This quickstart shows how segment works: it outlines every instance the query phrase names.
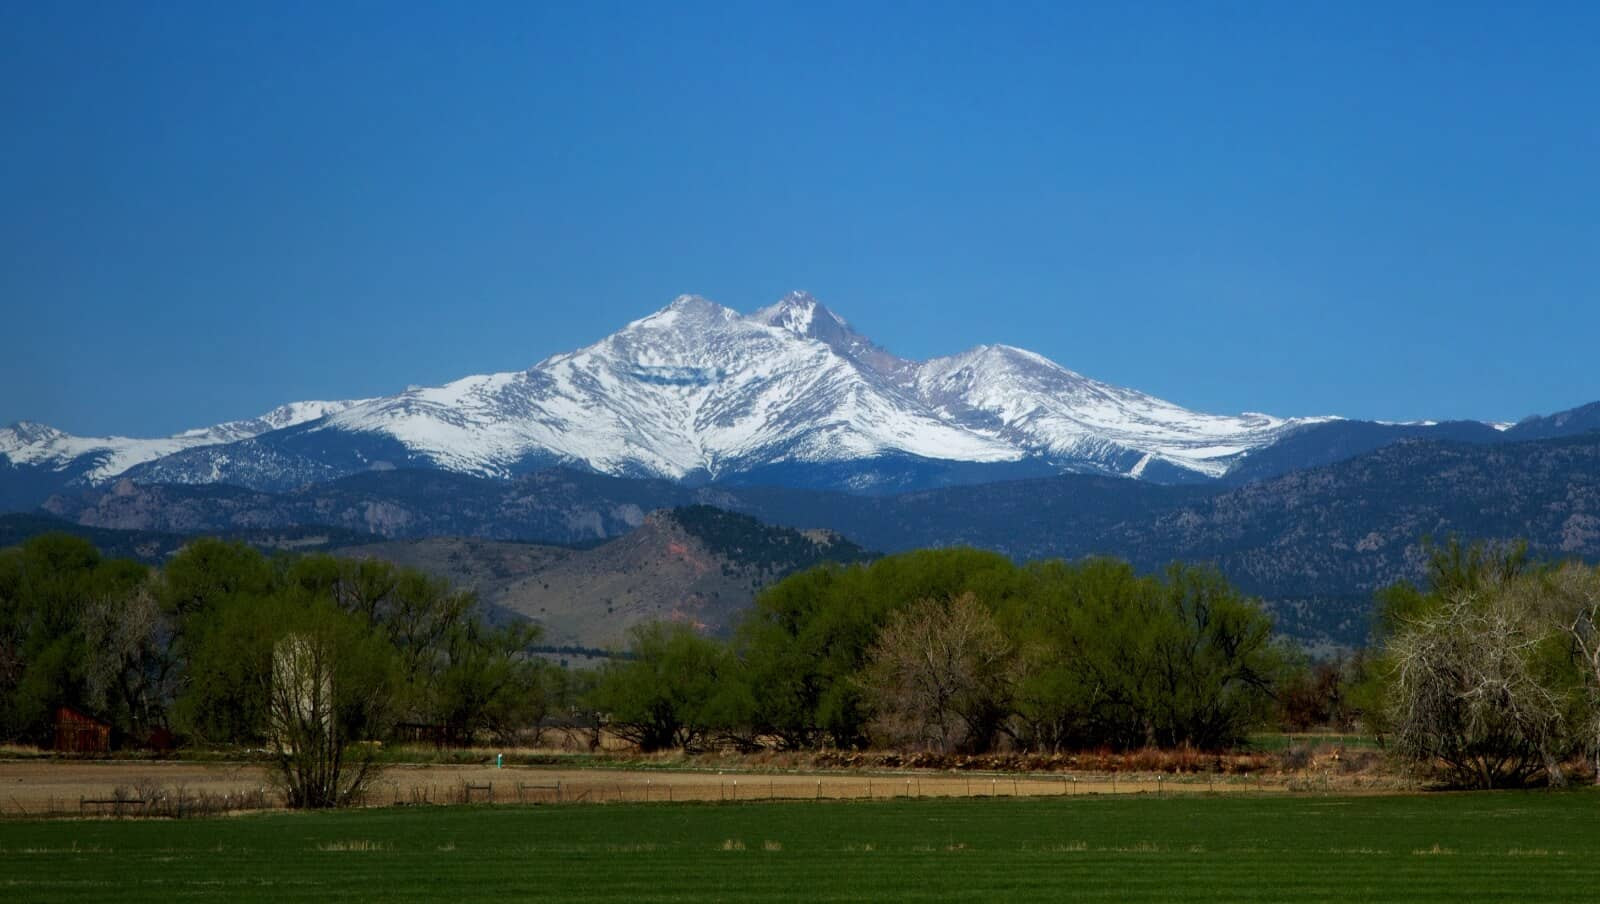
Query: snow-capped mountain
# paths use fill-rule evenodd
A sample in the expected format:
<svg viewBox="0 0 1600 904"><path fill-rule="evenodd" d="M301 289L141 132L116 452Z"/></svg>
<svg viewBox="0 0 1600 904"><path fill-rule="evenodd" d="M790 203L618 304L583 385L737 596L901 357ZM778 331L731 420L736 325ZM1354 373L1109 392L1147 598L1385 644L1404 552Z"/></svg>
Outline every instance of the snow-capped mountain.
<svg viewBox="0 0 1600 904"><path fill-rule="evenodd" d="M1235 461L1252 450L1271 443L1289 429L1329 418L1281 418L1251 413L1232 417L1200 414L1143 393L1091 380L1030 351L1003 345L985 345L954 356L931 360L916 370L915 386L921 399L974 429L990 428L1011 443L1057 460L1094 462L1137 478L1154 463L1192 470L1211 477L1222 476Z"/></svg>
<svg viewBox="0 0 1600 904"><path fill-rule="evenodd" d="M1218 416L1196 413L1141 393L1094 381L1025 350L995 344L924 362L901 359L870 341L809 295L797 292L748 316L696 296L685 296L588 347L547 358L524 371L467 377L445 385L365 400L295 403L256 418L154 440L73 437L40 425L18 424L0 431L0 453L15 467L44 468L83 483L100 483L122 474L144 482L232 484L281 489L373 469L421 466L489 476L508 476L552 463L584 467L608 474L690 480L772 479L867 489L1056 471L1092 472L1171 480L1211 478L1290 431L1327 418L1278 418L1262 415Z"/></svg>
<svg viewBox="0 0 1600 904"><path fill-rule="evenodd" d="M85 482L102 482L125 472L134 466L193 448L231 443L277 430L316 420L359 403L354 401L306 401L286 404L258 417L227 422L209 427L192 429L169 437L149 439L121 437L78 437L45 425L24 421L0 428L0 452L13 466L28 465L54 470L74 468Z"/></svg>
<svg viewBox="0 0 1600 904"><path fill-rule="evenodd" d="M856 460L889 453L974 462L1011 461L1025 454L1010 444L949 422L904 394L885 390L876 375L822 343L694 296L684 296L594 345L546 359L525 372L472 377L434 389L421 389L356 405L327 419L326 428L390 436L448 469L505 475L531 454L577 463L612 474L638 473L680 479L700 474L715 477L771 462Z"/></svg>

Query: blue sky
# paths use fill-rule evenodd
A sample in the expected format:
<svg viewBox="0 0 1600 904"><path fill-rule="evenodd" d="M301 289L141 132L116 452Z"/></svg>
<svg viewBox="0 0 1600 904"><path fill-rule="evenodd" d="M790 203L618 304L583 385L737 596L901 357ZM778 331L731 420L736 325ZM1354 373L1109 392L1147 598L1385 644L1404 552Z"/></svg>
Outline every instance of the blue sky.
<svg viewBox="0 0 1600 904"><path fill-rule="evenodd" d="M0 40L0 284L6 336L0 361L0 422L30 418L82 433L156 434L258 413L289 399L358 397L528 364L589 342L689 291L747 311L804 287L894 352L922 358L992 341L1025 346L1081 372L1207 411L1508 419L1600 400L1600 67L1598 6L1397 4L807 4L787 4L200 4L8 4Z"/></svg>

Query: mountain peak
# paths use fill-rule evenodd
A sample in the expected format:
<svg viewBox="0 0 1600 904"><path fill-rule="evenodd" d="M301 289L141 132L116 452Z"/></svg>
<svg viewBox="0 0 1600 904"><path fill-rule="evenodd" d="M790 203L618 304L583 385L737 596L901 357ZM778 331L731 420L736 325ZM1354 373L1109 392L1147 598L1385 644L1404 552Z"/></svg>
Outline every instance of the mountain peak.
<svg viewBox="0 0 1600 904"><path fill-rule="evenodd" d="M737 316L735 311L697 294L683 294L678 296L659 313L676 312L698 315L727 316Z"/></svg>
<svg viewBox="0 0 1600 904"><path fill-rule="evenodd" d="M673 299L668 305L642 319L632 322L629 326L669 327L683 323L700 323L737 320L740 315L735 311L699 295L691 294L682 294Z"/></svg>
<svg viewBox="0 0 1600 904"><path fill-rule="evenodd" d="M1201 476L1219 476L1235 461L1305 421L1205 415L1129 390L1095 382L1023 349L996 344L925 362L900 359L859 333L805 290L796 290L747 316L695 294L685 294L590 346L546 359L523 372L482 375L369 400L295 403L257 417L152 440L69 437L29 423L0 431L0 462L52 468L57 485L101 482L139 467L132 480L289 487L397 464L503 477L554 463L583 466L604 474L679 479L804 479L768 475L811 474L857 489L900 480L891 469L938 470L1030 462L1056 469L1144 476L1143 457Z"/></svg>
<svg viewBox="0 0 1600 904"><path fill-rule="evenodd" d="M0 433L8 434L19 444L28 444L50 442L66 436L64 432L48 425L26 420L18 420L0 429Z"/></svg>
<svg viewBox="0 0 1600 904"><path fill-rule="evenodd" d="M850 332L849 324L805 290L794 290L775 303L752 313L748 319L765 325L777 327L802 336L827 340L842 333Z"/></svg>

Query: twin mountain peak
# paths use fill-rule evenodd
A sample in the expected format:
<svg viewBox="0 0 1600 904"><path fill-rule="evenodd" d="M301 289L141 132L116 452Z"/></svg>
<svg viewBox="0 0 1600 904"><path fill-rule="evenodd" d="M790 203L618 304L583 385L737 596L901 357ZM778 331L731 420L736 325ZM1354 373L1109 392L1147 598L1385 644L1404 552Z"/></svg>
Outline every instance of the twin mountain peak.
<svg viewBox="0 0 1600 904"><path fill-rule="evenodd" d="M142 483L224 483L264 490L284 490L373 470L422 467L504 478L551 466L577 467L611 475L691 482L768 483L873 492L1059 473L1094 473L1168 482L1200 482L1226 476L1254 454L1334 418L1205 415L1133 390L1095 381L1024 349L993 344L922 362L901 358L880 347L807 293L795 292L748 315L689 294L588 347L546 358L525 371L474 376L377 398L290 403L265 415L159 439L83 438L29 423L0 429L0 457L10 462L11 504L65 486L104 483L123 476Z"/></svg>

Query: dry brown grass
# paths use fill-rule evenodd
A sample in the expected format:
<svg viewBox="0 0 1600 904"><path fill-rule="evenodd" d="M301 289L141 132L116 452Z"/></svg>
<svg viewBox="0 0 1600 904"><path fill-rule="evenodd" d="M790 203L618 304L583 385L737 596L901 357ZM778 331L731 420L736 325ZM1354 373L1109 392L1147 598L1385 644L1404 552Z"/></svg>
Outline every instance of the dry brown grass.
<svg viewBox="0 0 1600 904"><path fill-rule="evenodd" d="M1139 773L1189 775L1210 773L1222 775L1256 775L1277 770L1277 758L1267 753L1208 753L1186 748L1172 749L1146 748L1133 751L1102 750L1071 753L999 753L967 755L926 752L844 751L822 751L809 755L809 763L813 768L836 769L917 769L1012 773L1086 772L1103 773Z"/></svg>
<svg viewBox="0 0 1600 904"><path fill-rule="evenodd" d="M387 845L381 842L362 839L355 839L320 843L316 846L316 850L326 852L373 852L387 850Z"/></svg>
<svg viewBox="0 0 1600 904"><path fill-rule="evenodd" d="M886 752L765 750L750 754L665 752L642 757L635 752L533 759L538 749L477 748L451 751L418 748L419 758L433 762L391 764L363 802L369 805L428 805L460 801L465 784L492 784L495 803L547 804L777 799L799 800L910 797L1054 796L1143 793L1385 793L1416 788L1416 780L1392 769L1377 750L1346 751L1333 746L1308 748L1294 759L1262 753L1218 754L1187 750L1092 751L1066 754L1001 753L977 756ZM88 808L84 814L111 817L178 815L173 802L183 799L183 816L278 806L261 763L51 758L0 759L0 816L79 816L79 798L164 800L160 806ZM505 753L505 769L494 768L495 755ZM522 784L541 790L518 795Z"/></svg>

